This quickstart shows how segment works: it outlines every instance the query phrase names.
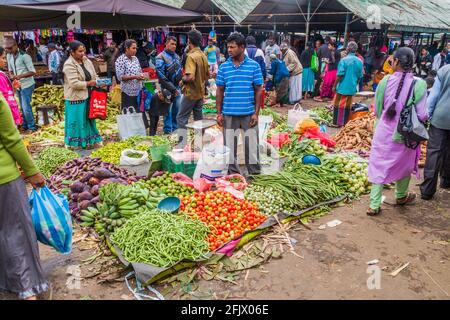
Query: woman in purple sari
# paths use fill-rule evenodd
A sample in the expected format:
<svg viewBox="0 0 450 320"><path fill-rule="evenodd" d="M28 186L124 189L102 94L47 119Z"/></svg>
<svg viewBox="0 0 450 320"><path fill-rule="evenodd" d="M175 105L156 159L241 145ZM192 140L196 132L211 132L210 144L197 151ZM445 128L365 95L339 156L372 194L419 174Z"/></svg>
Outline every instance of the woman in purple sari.
<svg viewBox="0 0 450 320"><path fill-rule="evenodd" d="M397 131L401 111L406 105L410 106L412 102L412 90L414 90L415 105L418 117L422 121L427 121L426 96L426 83L421 79L415 78L412 72L415 59L413 50L405 47L397 50L394 55L394 74L387 76L380 82L376 94L376 103L377 123L372 145L368 174L372 187L370 198L370 207L366 214L370 216L378 215L381 211L383 185L395 182L396 186L396 205L404 205L414 202L416 195L408 192L411 174L418 174L418 163L420 156L420 148L414 149L408 148Z"/></svg>

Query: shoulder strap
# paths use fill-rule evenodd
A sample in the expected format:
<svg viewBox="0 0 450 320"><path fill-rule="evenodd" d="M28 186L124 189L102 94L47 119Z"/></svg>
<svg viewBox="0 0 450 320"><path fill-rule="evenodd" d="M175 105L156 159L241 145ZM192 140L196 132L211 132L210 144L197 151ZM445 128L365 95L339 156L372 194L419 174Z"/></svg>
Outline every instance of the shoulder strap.
<svg viewBox="0 0 450 320"><path fill-rule="evenodd" d="M414 79L411 85L407 96L407 100L406 107L410 107L410 106L415 104L416 100L415 102L416 97L414 88L417 81L418 80ZM411 100L411 104L410 102Z"/></svg>
<svg viewBox="0 0 450 320"><path fill-rule="evenodd" d="M381 117L382 112L384 103L385 89L387 85L390 75L387 75L382 79L378 85L376 92L376 98L375 96L376 102L375 100L376 106L376 111L379 119L379 117Z"/></svg>

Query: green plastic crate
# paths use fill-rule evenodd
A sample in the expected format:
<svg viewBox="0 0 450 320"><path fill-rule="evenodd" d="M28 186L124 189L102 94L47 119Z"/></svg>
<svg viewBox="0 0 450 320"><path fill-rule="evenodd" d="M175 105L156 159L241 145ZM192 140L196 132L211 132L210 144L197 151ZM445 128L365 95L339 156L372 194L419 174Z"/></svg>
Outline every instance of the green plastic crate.
<svg viewBox="0 0 450 320"><path fill-rule="evenodd" d="M194 161L187 163L183 162L177 163L172 160L171 157L166 154L163 156L162 163L162 169L164 170L172 173L181 172L192 178L194 174L197 165L198 164Z"/></svg>
<svg viewBox="0 0 450 320"><path fill-rule="evenodd" d="M150 152L152 159L152 161L161 161L164 155L171 150L171 149L170 145L166 144L168 145L163 145L156 147L150 147Z"/></svg>

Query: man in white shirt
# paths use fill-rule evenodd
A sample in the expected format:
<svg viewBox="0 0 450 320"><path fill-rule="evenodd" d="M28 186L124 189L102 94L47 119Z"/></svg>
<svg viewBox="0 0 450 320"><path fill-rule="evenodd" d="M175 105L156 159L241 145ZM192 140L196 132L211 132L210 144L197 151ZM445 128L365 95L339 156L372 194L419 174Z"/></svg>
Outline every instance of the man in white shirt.
<svg viewBox="0 0 450 320"><path fill-rule="evenodd" d="M449 49L445 48L443 50L434 57L434 59L432 67L433 70L437 71L446 65L446 59L448 54L448 50Z"/></svg>
<svg viewBox="0 0 450 320"><path fill-rule="evenodd" d="M56 49L56 45L53 43L49 43L48 46L49 52L48 59L48 63L49 71L51 72L52 76L52 81L53 85L57 85L61 84L60 78L58 77L58 73L59 67L61 60L61 56L60 52Z"/></svg>
<svg viewBox="0 0 450 320"><path fill-rule="evenodd" d="M40 54L44 63L44 64L48 65L48 58L49 50L46 44L46 42L44 38L40 38L39 44L38 51Z"/></svg>

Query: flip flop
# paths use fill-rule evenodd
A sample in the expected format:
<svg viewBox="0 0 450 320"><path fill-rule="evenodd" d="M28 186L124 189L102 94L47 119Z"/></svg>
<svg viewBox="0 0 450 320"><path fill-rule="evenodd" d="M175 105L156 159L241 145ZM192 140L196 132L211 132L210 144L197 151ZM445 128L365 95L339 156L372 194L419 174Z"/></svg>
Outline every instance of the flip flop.
<svg viewBox="0 0 450 320"><path fill-rule="evenodd" d="M375 210L371 208L369 208L366 213L369 216L378 216L381 212L382 211L381 208L380 208L376 210Z"/></svg>
<svg viewBox="0 0 450 320"><path fill-rule="evenodd" d="M417 197L418 196L414 193L409 193L406 197L399 199L396 200L396 204L400 206L404 206L405 205L414 203Z"/></svg>

